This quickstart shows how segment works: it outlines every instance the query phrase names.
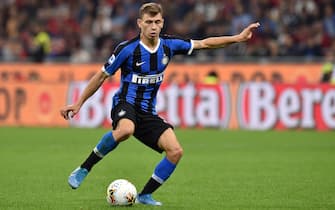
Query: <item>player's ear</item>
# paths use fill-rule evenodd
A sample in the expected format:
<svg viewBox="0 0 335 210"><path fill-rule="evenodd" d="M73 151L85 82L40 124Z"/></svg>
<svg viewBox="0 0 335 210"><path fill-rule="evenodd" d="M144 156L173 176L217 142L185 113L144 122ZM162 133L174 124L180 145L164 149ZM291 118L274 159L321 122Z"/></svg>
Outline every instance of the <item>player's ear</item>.
<svg viewBox="0 0 335 210"><path fill-rule="evenodd" d="M165 27L164 26L164 17L162 20L161 28Z"/></svg>
<svg viewBox="0 0 335 210"><path fill-rule="evenodd" d="M138 18L137 19L137 24L140 29L141 27L142 19Z"/></svg>

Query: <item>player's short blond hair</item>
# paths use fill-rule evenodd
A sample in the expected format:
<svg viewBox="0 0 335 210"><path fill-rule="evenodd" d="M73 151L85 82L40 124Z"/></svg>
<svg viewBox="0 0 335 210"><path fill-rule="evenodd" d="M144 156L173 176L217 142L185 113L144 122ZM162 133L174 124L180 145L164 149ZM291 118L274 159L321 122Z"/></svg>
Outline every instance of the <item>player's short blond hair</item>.
<svg viewBox="0 0 335 210"><path fill-rule="evenodd" d="M142 18L144 14L149 14L151 16L155 16L160 13L163 17L163 10L161 5L157 3L147 3L143 4L139 10L139 18Z"/></svg>

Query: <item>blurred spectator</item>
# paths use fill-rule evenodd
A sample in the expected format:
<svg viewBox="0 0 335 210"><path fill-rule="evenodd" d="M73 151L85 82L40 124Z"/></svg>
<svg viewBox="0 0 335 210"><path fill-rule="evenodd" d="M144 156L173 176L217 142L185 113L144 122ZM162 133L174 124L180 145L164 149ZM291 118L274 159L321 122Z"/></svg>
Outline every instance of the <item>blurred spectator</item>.
<svg viewBox="0 0 335 210"><path fill-rule="evenodd" d="M77 47L73 50L73 51L70 56L70 62L73 63L87 63L91 62L91 57L88 51L85 50L79 46Z"/></svg>
<svg viewBox="0 0 335 210"><path fill-rule="evenodd" d="M219 81L219 77L216 71L217 70L211 70L206 76L204 80L204 84L217 84Z"/></svg>
<svg viewBox="0 0 335 210"><path fill-rule="evenodd" d="M335 1L327 0L294 0L290 1L270 0L229 0L225 1L213 0L177 0L173 2L166 0L157 0L165 7L165 26L162 32L196 39L204 38L210 34L229 35L236 33L251 22L257 21L261 22L261 27L247 45L242 43L230 46L220 50L196 53L190 58L206 61L225 61L231 59L247 58L266 59L300 59L305 60L322 59L326 51L334 50L335 42ZM138 8L145 0L81 0L77 1L53 0L9 0L0 2L0 60L7 61L21 61L34 60L35 62L52 61L90 62L104 60L110 55L116 44L124 40L128 40L137 35L136 22Z"/></svg>
<svg viewBox="0 0 335 210"><path fill-rule="evenodd" d="M320 81L322 83L328 83L335 84L335 61L334 57L335 57L333 53L329 51L325 59L325 61L323 65L322 66L322 75Z"/></svg>
<svg viewBox="0 0 335 210"><path fill-rule="evenodd" d="M21 60L22 50L23 50L19 39L17 38L10 38L5 41L2 47L2 51L1 53L3 62L4 61L9 61L13 62L14 61Z"/></svg>
<svg viewBox="0 0 335 210"><path fill-rule="evenodd" d="M233 16L231 24L231 32L232 34L236 34L238 33L244 28L250 24L253 20L252 16L246 11L244 11L245 9L242 4L237 4L235 8L234 16Z"/></svg>
<svg viewBox="0 0 335 210"><path fill-rule="evenodd" d="M275 73L272 73L270 82L274 84L279 84L283 82L283 78L280 72L274 72Z"/></svg>
<svg viewBox="0 0 335 210"><path fill-rule="evenodd" d="M334 9L330 4L325 6L325 12L323 22L325 30L325 31L330 37L335 38L335 16Z"/></svg>
<svg viewBox="0 0 335 210"><path fill-rule="evenodd" d="M1 71L0 78L1 78L1 82L7 82L9 79L9 73L6 71Z"/></svg>
<svg viewBox="0 0 335 210"><path fill-rule="evenodd" d="M28 76L28 81L33 82L35 82L40 81L40 77L39 73L35 71L31 71Z"/></svg>
<svg viewBox="0 0 335 210"><path fill-rule="evenodd" d="M172 72L166 79L167 84L178 84L179 81L178 81L177 77L177 73L176 72Z"/></svg>
<svg viewBox="0 0 335 210"><path fill-rule="evenodd" d="M258 82L264 82L266 81L266 77L263 72L259 71L256 71L251 77L251 81Z"/></svg>
<svg viewBox="0 0 335 210"><path fill-rule="evenodd" d="M238 84L244 82L245 80L245 79L242 73L241 72L237 72L237 71L233 73L230 79L230 82L234 84Z"/></svg>
<svg viewBox="0 0 335 210"><path fill-rule="evenodd" d="M34 62L41 62L45 61L46 57L47 57L51 50L51 42L49 34L44 30L43 29L43 24L39 23L37 23L32 25L32 31L34 36L32 41L30 50L30 54Z"/></svg>

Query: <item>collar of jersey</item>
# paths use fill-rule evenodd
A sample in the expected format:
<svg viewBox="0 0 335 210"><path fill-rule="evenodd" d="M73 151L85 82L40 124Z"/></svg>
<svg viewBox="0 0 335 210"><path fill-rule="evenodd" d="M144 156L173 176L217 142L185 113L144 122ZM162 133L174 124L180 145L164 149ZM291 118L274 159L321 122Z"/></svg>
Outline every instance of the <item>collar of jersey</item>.
<svg viewBox="0 0 335 210"><path fill-rule="evenodd" d="M158 42L155 48L152 50L141 41L139 42L143 47L144 48L149 52L152 53L158 52L157 51L160 45L161 40L160 39L159 37Z"/></svg>

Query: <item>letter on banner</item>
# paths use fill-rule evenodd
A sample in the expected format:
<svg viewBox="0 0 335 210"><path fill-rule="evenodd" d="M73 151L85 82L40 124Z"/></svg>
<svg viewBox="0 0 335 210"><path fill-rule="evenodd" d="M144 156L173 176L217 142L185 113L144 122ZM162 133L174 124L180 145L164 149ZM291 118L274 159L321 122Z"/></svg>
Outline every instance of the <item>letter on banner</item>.
<svg viewBox="0 0 335 210"><path fill-rule="evenodd" d="M321 101L322 95L321 89L303 89L301 94L303 103L302 106L302 118L301 127L306 128L315 128L314 111L314 107L315 103L317 103Z"/></svg>
<svg viewBox="0 0 335 210"><path fill-rule="evenodd" d="M278 100L278 107L279 117L282 122L286 127L290 128L294 128L299 126L299 120L297 116L296 117L292 116L294 114L299 112L300 110L300 103L299 96L296 90L292 88L288 88L288 89L284 91L281 95Z"/></svg>
<svg viewBox="0 0 335 210"><path fill-rule="evenodd" d="M199 94L201 99L199 104L198 104L196 112L196 116L198 117L199 122L202 122L202 126L207 126L211 127L218 126L220 121L219 118L220 117L219 110L219 98L218 94L215 90L211 89L201 89Z"/></svg>
<svg viewBox="0 0 335 210"><path fill-rule="evenodd" d="M196 125L197 122L195 118L195 113L194 109L195 105L194 102L197 90L193 84L188 84L182 89L183 105L182 114L185 121L185 125L188 126L192 127Z"/></svg>
<svg viewBox="0 0 335 210"><path fill-rule="evenodd" d="M272 128L276 122L276 110L274 104L275 92L271 84L267 83L250 83L249 86L250 103L249 112L250 117L249 128L263 130Z"/></svg>
<svg viewBox="0 0 335 210"><path fill-rule="evenodd" d="M335 127L335 90L330 90L325 94L323 102L321 106L322 108L322 115L325 123L329 128L334 129Z"/></svg>

